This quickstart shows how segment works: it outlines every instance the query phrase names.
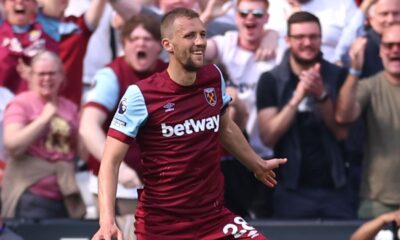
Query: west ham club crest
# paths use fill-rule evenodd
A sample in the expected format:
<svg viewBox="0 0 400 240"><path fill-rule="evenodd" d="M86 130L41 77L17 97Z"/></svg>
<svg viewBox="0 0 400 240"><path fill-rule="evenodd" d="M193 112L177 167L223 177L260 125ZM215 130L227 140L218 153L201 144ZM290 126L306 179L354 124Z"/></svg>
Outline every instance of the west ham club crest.
<svg viewBox="0 0 400 240"><path fill-rule="evenodd" d="M207 88L205 89L204 90L204 94L205 98L209 105L214 106L216 105L217 101L217 97L216 93L215 88Z"/></svg>

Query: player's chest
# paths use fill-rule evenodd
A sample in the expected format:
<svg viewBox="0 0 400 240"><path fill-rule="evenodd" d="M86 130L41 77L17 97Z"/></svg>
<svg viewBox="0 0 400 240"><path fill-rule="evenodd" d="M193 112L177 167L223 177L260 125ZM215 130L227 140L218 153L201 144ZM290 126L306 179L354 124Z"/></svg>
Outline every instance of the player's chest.
<svg viewBox="0 0 400 240"><path fill-rule="evenodd" d="M148 125L159 126L163 123L168 124L181 124L185 125L195 123L199 121L201 125L208 125L210 128L215 122L219 116L222 102L221 90L219 86L207 86L209 87L197 88L190 91L170 93L167 92L163 93L158 93L158 97L146 103L149 114Z"/></svg>

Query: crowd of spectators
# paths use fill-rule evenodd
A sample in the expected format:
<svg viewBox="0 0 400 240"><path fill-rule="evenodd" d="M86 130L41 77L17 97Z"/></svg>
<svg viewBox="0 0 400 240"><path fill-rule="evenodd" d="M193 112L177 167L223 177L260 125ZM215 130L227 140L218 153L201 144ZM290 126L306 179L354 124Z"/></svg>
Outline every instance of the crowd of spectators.
<svg viewBox="0 0 400 240"><path fill-rule="evenodd" d="M3 217L11 218L84 217L83 212L70 212L72 206L64 203L72 199L76 210L82 199L76 192L76 183L61 168L73 170L70 163L83 163L92 173L89 189L97 197L96 177L108 126L123 93L129 85L165 69L166 58L160 44L159 21L165 13L178 6L197 10L208 31L205 57L208 62L220 66L233 99L229 112L244 133L257 153L266 160L273 157L287 157L289 162L278 171L279 186L272 191L258 184L248 171L222 150L221 164L226 180L226 203L235 213L251 218L310 219L370 219L398 209L400 205L398 145L400 116L400 0L180 0L141 1L137 0L69 0L0 0L0 180L4 177L2 188ZM117 197L120 201L117 214L123 216L134 211L137 186L141 188L139 150L132 147L132 153L121 167ZM24 172L23 160L30 169Z"/></svg>

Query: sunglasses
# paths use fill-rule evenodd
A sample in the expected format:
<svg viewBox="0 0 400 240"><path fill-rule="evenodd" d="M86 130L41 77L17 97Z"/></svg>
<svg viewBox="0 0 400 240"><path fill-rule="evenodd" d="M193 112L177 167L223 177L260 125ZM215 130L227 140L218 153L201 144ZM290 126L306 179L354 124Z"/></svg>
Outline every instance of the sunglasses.
<svg viewBox="0 0 400 240"><path fill-rule="evenodd" d="M250 14L251 14L255 17L258 18L262 18L264 16L265 12L263 9L255 9L251 10L247 9L239 9L238 11L239 15L243 18L245 18Z"/></svg>
<svg viewBox="0 0 400 240"><path fill-rule="evenodd" d="M383 42L382 40L381 45L385 48L390 50L392 49L396 46L400 48L400 42Z"/></svg>

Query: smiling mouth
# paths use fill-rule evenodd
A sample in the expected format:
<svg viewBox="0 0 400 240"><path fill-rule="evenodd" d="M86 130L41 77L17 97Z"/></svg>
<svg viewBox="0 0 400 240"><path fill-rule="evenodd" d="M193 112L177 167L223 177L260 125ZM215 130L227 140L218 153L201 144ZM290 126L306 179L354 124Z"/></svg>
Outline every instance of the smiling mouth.
<svg viewBox="0 0 400 240"><path fill-rule="evenodd" d="M246 29L255 29L257 26L258 25L254 23L252 24L246 24L244 25Z"/></svg>

